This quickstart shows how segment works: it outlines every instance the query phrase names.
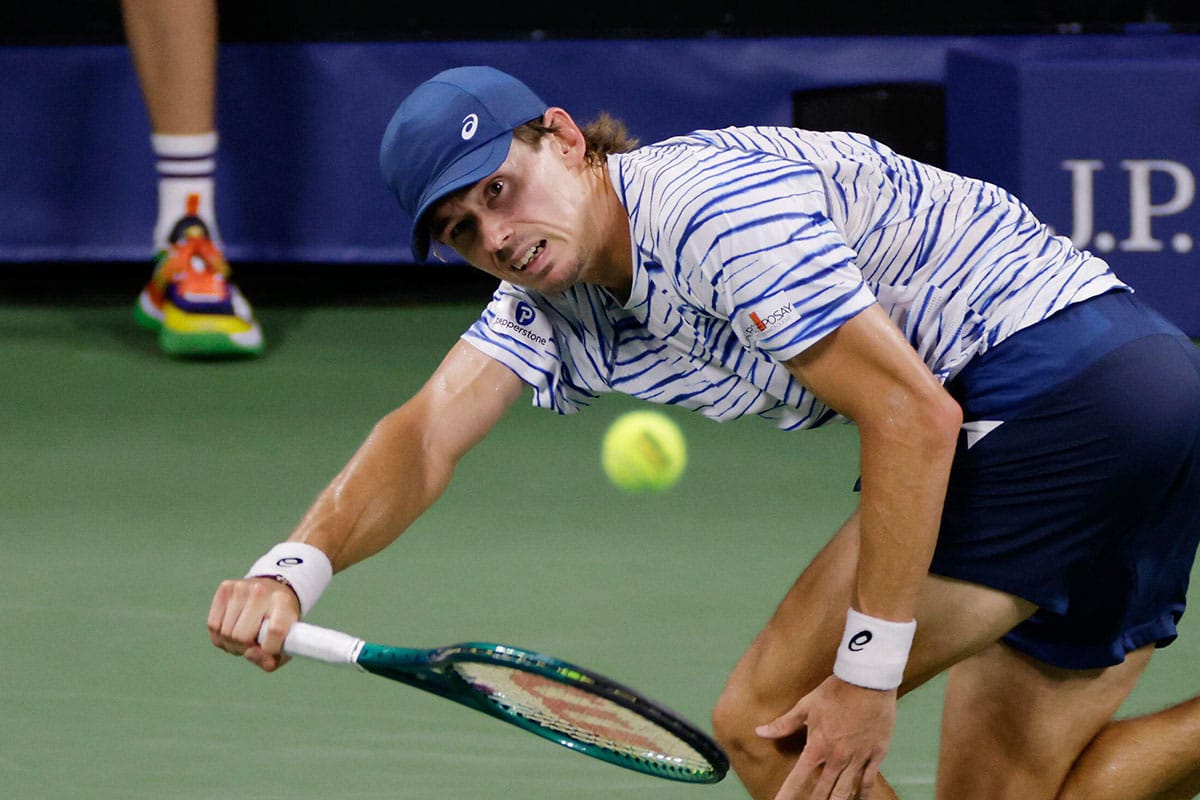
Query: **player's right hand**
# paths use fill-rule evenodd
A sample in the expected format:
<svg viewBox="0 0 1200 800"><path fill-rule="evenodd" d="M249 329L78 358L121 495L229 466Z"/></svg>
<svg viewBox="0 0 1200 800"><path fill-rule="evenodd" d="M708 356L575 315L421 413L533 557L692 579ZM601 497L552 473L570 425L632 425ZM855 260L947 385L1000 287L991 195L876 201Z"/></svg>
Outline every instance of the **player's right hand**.
<svg viewBox="0 0 1200 800"><path fill-rule="evenodd" d="M880 691L849 684L832 675L783 715L757 729L760 736L777 739L795 734L803 728L807 732L804 749L773 800L844 800L873 798L878 784L879 767L886 755L895 724L897 690Z"/></svg>
<svg viewBox="0 0 1200 800"><path fill-rule="evenodd" d="M210 639L215 646L229 653L242 656L265 671L273 672L289 659L282 652L283 642L292 625L300 619L300 606L296 594L287 585L270 578L259 578L222 581L214 595L207 620ZM260 644L259 639L260 631L264 634Z"/></svg>

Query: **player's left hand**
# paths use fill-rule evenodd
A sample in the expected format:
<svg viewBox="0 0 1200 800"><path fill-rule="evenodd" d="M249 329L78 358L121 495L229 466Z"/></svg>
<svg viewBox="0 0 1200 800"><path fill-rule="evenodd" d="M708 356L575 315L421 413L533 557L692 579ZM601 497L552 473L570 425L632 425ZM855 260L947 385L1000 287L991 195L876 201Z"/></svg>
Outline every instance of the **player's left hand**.
<svg viewBox="0 0 1200 800"><path fill-rule="evenodd" d="M868 689L849 684L832 675L783 715L757 729L757 733L765 738L784 738L806 728L806 744L794 767L775 796L775 800L869 800L877 783L879 769L888 749L896 718L897 692Z"/></svg>

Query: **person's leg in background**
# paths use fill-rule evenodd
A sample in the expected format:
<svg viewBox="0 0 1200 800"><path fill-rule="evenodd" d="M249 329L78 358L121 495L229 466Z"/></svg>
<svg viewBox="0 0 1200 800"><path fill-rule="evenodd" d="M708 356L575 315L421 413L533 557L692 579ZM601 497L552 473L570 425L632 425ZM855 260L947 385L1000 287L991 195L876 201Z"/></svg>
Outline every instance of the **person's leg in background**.
<svg viewBox="0 0 1200 800"><path fill-rule="evenodd" d="M154 234L155 272L139 297L134 316L142 325L158 332L163 349L172 355L193 356L257 355L263 348L262 332L247 301L231 280L229 267L222 253L215 211L215 174L218 140L216 121L216 88L218 24L216 0L198 0L182 3L165 0L121 0L125 32L149 116L158 175L158 213Z"/></svg>

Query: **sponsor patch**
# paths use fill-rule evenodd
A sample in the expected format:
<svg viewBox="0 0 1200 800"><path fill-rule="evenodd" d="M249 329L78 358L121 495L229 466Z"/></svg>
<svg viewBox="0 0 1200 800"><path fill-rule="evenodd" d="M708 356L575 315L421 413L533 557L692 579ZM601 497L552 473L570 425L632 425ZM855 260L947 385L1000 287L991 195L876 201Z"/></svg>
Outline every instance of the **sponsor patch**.
<svg viewBox="0 0 1200 800"><path fill-rule="evenodd" d="M752 308L739 313L739 333L747 348L753 348L760 338L767 336L785 327L799 315L790 299L785 294L778 294L760 301Z"/></svg>
<svg viewBox="0 0 1200 800"><path fill-rule="evenodd" d="M533 345L544 346L548 344L551 334L551 327L546 315L529 302L508 296L495 310L495 315L488 324L492 330L521 340Z"/></svg>

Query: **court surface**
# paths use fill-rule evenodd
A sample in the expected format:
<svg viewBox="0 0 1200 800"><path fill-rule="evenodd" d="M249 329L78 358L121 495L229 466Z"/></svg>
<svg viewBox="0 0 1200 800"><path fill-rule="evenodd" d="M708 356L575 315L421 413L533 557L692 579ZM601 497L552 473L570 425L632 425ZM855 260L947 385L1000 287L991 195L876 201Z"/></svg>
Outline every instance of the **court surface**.
<svg viewBox="0 0 1200 800"><path fill-rule="evenodd" d="M130 320L126 304L64 306L0 305L0 564L0 796L32 800L146 798L181 800L520 797L524 799L744 798L734 777L711 788L667 783L584 758L450 703L382 680L303 661L268 676L210 646L204 622L212 590L286 535L311 500L356 448L375 420L412 394L479 309L475 302L421 307L259 308L270 348L260 361L188 364L167 359ZM730 668L798 572L852 507L857 455L853 427L786 435L755 419L720 426L688 413L675 414L689 438L692 462L681 486L661 496L625 496L606 484L599 467L599 437L617 412L641 405L615 396L570 419L520 404L464 462L449 492L395 547L337 577L310 620L383 642L425 647L467 640L503 641L576 661L649 694L708 729L708 711ZM885 772L907 800L931 799L942 683L937 681L905 699ZM1184 697L1200 655L1200 612L1192 611L1179 642L1158 655L1125 711L1147 711Z"/></svg>

